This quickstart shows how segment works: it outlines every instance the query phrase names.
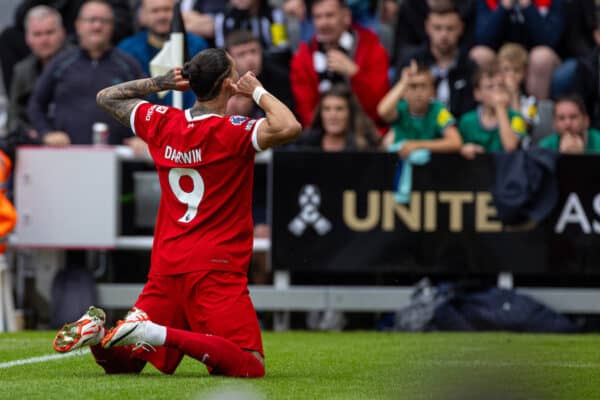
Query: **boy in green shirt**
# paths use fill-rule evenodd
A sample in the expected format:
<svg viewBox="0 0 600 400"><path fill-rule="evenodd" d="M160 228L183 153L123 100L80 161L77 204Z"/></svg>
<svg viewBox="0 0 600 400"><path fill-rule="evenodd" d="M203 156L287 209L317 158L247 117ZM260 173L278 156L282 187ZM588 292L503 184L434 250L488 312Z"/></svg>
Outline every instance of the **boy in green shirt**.
<svg viewBox="0 0 600 400"><path fill-rule="evenodd" d="M479 69L474 76L474 97L480 104L478 108L464 114L459 123L459 130L464 142L460 152L465 158L472 159L479 153L492 152L512 151L518 148L520 141L526 134L526 123L519 113L509 108L510 98L505 86L503 76L496 63Z"/></svg>
<svg viewBox="0 0 600 400"><path fill-rule="evenodd" d="M385 121L391 124L392 130L384 137L383 144L386 147L393 143L404 141L398 155L405 158L413 151L419 149L426 149L435 152L458 152L462 144L460 135L455 125L455 119L442 103L433 100L435 93L434 79L427 67L418 65L413 59L410 65L403 69L401 78L379 103L377 110L380 117Z"/></svg>
<svg viewBox="0 0 600 400"><path fill-rule="evenodd" d="M555 103L553 122L556 133L548 136L541 140L538 144L541 147L567 154L591 154L600 153L600 131L589 127L590 121L586 108L582 99L575 95L570 95L559 98Z"/></svg>

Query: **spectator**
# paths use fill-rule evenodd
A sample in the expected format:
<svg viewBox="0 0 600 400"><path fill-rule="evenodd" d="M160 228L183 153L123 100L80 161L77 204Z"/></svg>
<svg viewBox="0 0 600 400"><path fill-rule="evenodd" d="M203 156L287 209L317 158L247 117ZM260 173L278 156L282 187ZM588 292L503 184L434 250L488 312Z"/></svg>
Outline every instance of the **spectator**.
<svg viewBox="0 0 600 400"><path fill-rule="evenodd" d="M576 95L572 95L559 98L554 105L554 116L553 120L555 133L541 140L538 145L561 153L570 154L595 154L600 153L600 131L590 127L590 120L582 99Z"/></svg>
<svg viewBox="0 0 600 400"><path fill-rule="evenodd" d="M365 114L348 86L344 84L337 84L322 94L311 124L307 129L305 133L297 143L301 147L322 150L328 152L351 151L364 151L378 149L380 138L374 124Z"/></svg>
<svg viewBox="0 0 600 400"><path fill-rule="evenodd" d="M471 56L481 65L488 63L493 59L493 54L504 42L514 42L523 45L529 52L529 66L527 74L527 92L541 100L549 98L552 75L561 62L557 54L557 50L561 40L565 25L565 12L562 0L478 0L476 16L475 41L479 45L472 49Z"/></svg>
<svg viewBox="0 0 600 400"><path fill-rule="evenodd" d="M367 115L383 129L383 125L377 115L377 105L389 88L388 75L388 55L374 33L358 26L351 26L351 13L342 0L314 0L311 9L316 33L310 42L301 44L291 63L291 83L297 112L303 125L308 127L313 119L313 113L319 101L320 94L331 88L333 84L343 82L349 84Z"/></svg>
<svg viewBox="0 0 600 400"><path fill-rule="evenodd" d="M428 40L402 64L398 71L408 64L411 59L415 59L418 63L429 67L436 81L436 91L435 98L446 105L452 114L459 118L463 114L475 107L471 78L476 68L476 64L468 58L468 53L459 47L460 38L464 30L464 25L456 8L450 2L431 7L426 19L425 24Z"/></svg>
<svg viewBox="0 0 600 400"><path fill-rule="evenodd" d="M291 49L296 51L302 41L309 41L314 34L314 26L307 12L307 6L305 0L284 0L283 3L282 8L285 14L287 31Z"/></svg>
<svg viewBox="0 0 600 400"><path fill-rule="evenodd" d="M272 8L269 4L267 0L230 0L229 4L230 6L225 12L216 14L214 19L215 31L215 46L221 48L225 48L225 40L228 34L235 30L247 30L252 32L259 40L263 49L273 60L278 62L283 66L288 66L291 53L285 25L284 14L280 8Z"/></svg>
<svg viewBox="0 0 600 400"><path fill-rule="evenodd" d="M0 61L2 73L3 85L7 93L11 86L13 70L16 63L28 56L30 51L25 40L25 35L24 20L27 12L32 6L28 5L28 1L24 1L15 11L13 25L4 28L0 34Z"/></svg>
<svg viewBox="0 0 600 400"><path fill-rule="evenodd" d="M13 68L15 64L29 54L29 49L25 41L25 32L23 23L25 16L29 9L39 5L45 5L57 9L60 13L70 41L75 42L76 38L74 37L75 25L75 20L80 8L86 0L23 0L19 6L15 11L15 21L14 25L7 28L0 35L0 59L2 66L4 83L6 88L10 88L12 77ZM113 29L112 44L115 44L125 37L133 33L131 10L128 1L118 0L105 0L112 6L115 20Z"/></svg>
<svg viewBox="0 0 600 400"><path fill-rule="evenodd" d="M464 30L461 42L461 46L466 52L470 49L473 43L473 31L475 11L475 0L402 0L397 14L395 28L395 39L393 55L394 65L398 66L404 60L427 41L427 36L425 28L425 21L432 7L456 7L461 16L461 19L464 23Z"/></svg>
<svg viewBox="0 0 600 400"><path fill-rule="evenodd" d="M584 100L590 120L590 125L597 129L600 129L600 35L600 6L596 11L597 15L594 15L594 20L595 28L593 32L594 41L595 45L592 51L578 58L577 62L576 85L575 92ZM585 1L581 4L587 4L589 1Z"/></svg>
<svg viewBox="0 0 600 400"><path fill-rule="evenodd" d="M529 133L539 121L539 117L537 111L537 99L533 96L527 96L522 90L527 68L527 52L521 45L514 43L507 43L501 47L498 53L498 64L504 78L504 84L509 94L510 100L510 107L514 110L519 111L527 124Z"/></svg>
<svg viewBox="0 0 600 400"><path fill-rule="evenodd" d="M142 0L140 6L138 14L140 24L144 29L136 34L127 38L120 42L118 46L121 50L135 58L146 75L150 77L150 62L158 53L170 36L170 29L175 4L175 0ZM202 37L187 33L186 40L188 55L190 57L208 47L206 42ZM170 91L165 97L161 98L154 93L148 100L155 104L172 104L172 94ZM183 93L183 104L184 108L191 108L196 100L193 91L189 90Z"/></svg>
<svg viewBox="0 0 600 400"><path fill-rule="evenodd" d="M413 151L419 149L427 149L433 152L459 152L462 143L461 137L455 125L455 119L442 103L432 100L434 96L434 79L428 67L416 64L413 60L410 66L405 67L402 71L400 80L382 100L379 104L377 110L382 119L390 123L393 129L384 137L384 145L404 141L399 155L405 158Z"/></svg>
<svg viewBox="0 0 600 400"><path fill-rule="evenodd" d="M201 36L208 40L212 40L214 37L214 16L218 13L224 12L227 2L219 0L183 0L181 3L181 10L185 25L188 32Z"/></svg>
<svg viewBox="0 0 600 400"><path fill-rule="evenodd" d="M599 33L597 21L598 21L596 2L595 0L565 0L565 29L561 46L561 55L568 57L582 57L590 53L594 48L600 37L596 38Z"/></svg>
<svg viewBox="0 0 600 400"><path fill-rule="evenodd" d="M140 139L131 137L131 131L121 126L95 104L95 95L100 89L112 84L141 77L143 73L135 60L121 51L112 47L110 40L114 21L114 17L110 4L102 0L88 0L81 8L76 24L79 46L58 54L44 70L37 82L28 107L30 119L34 127L42 136L45 144L59 146L74 144L92 144L92 125L96 122L104 122L108 124L110 133L109 140L110 144L120 144L126 137L134 149L139 149Z"/></svg>
<svg viewBox="0 0 600 400"><path fill-rule="evenodd" d="M474 77L474 94L476 99L480 104L478 108L467 113L460 119L459 130L464 142L460 153L466 158L473 159L478 153L512 151L518 148L521 140L526 134L526 124L519 113L510 108L510 98L503 77L496 63L479 68Z"/></svg>
<svg viewBox="0 0 600 400"><path fill-rule="evenodd" d="M27 44L31 50L31 54L19 62L15 66L9 94L8 125L8 131L14 131L18 129L29 130L31 126L27 112L27 105L33 91L36 82L43 69L65 44L66 33L63 27L61 15L53 8L41 5L30 9L26 15L24 23L25 27L25 36Z"/></svg>
<svg viewBox="0 0 600 400"><path fill-rule="evenodd" d="M293 97L290 86L289 73L281 68L276 64L270 62L266 59L258 39L250 31L233 31L227 37L226 42L226 49L234 60L240 77L248 71L252 71L267 90L283 102L288 108L293 109ZM264 111L259 107L249 98L241 96L233 96L228 103L228 114L233 114L249 116L256 118L264 117Z"/></svg>

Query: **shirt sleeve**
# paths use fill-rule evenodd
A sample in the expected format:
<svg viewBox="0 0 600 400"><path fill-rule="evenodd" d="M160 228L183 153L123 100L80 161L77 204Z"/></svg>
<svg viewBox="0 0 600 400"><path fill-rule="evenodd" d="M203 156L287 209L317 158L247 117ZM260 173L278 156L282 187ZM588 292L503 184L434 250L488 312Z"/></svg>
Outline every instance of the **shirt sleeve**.
<svg viewBox="0 0 600 400"><path fill-rule="evenodd" d="M449 112L447 108L441 107L437 114L436 119L436 123L438 127L440 132L444 132L447 127L456 125L456 120L454 116Z"/></svg>
<svg viewBox="0 0 600 400"><path fill-rule="evenodd" d="M243 116L226 116L224 122L226 129L223 130L223 139L227 141L232 153L240 155L253 155L257 152L262 151L258 143L258 127L264 122L265 118L254 119Z"/></svg>
<svg viewBox="0 0 600 400"><path fill-rule="evenodd" d="M527 125L524 119L520 115L516 114L515 114L511 116L510 122L511 128L516 135L520 137L522 137L527 135Z"/></svg>
<svg viewBox="0 0 600 400"><path fill-rule="evenodd" d="M163 105L154 104L141 100L133 109L130 116L130 122L131 128L134 134L144 140L145 142L157 144L159 140L161 130L174 113L175 111L173 108Z"/></svg>

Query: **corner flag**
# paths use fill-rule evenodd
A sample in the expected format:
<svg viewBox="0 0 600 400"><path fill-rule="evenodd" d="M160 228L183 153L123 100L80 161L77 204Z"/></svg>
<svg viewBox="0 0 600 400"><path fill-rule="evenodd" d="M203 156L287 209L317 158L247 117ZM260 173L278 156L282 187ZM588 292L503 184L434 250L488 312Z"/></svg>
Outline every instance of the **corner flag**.
<svg viewBox="0 0 600 400"><path fill-rule="evenodd" d="M165 43L160 51L150 62L150 72L152 77L164 74L174 67L182 67L184 63L188 58L184 24L180 9L180 1L178 0L175 4L173 12L173 18L171 24L170 37ZM183 93L179 91L173 91L173 106L182 109L183 107ZM167 92L163 92L158 95L163 98Z"/></svg>

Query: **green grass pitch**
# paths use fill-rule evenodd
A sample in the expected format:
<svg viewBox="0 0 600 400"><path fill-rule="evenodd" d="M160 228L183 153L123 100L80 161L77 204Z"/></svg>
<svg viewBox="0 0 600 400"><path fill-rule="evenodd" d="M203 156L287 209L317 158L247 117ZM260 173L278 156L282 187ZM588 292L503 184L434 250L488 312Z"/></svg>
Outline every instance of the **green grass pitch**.
<svg viewBox="0 0 600 400"><path fill-rule="evenodd" d="M267 358L267 376L263 379L250 380L208 376L204 367L193 359L186 358L173 376L163 376L148 364L140 376L108 376L93 362L90 354L17 365L15 361L55 354L51 347L53 332L27 332L0 335L0 399L145 399L206 399L211 400L258 399L453 399L600 399L600 335L533 335L498 333L478 333L474 334L442 333L412 334L367 332L319 333L304 332L264 333L264 341Z"/></svg>

